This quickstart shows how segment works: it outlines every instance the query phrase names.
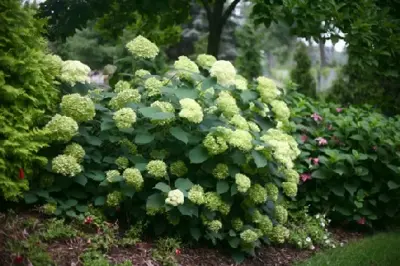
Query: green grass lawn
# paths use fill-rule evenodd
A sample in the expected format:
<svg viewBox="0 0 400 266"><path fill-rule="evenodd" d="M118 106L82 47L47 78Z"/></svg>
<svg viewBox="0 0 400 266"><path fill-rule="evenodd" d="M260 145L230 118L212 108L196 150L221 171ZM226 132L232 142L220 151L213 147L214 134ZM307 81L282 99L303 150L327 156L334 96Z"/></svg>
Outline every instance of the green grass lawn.
<svg viewBox="0 0 400 266"><path fill-rule="evenodd" d="M324 266L328 265L337 266L396 266L400 265L400 232L395 233L381 233L347 245L336 249L333 249L323 252L317 254L308 260L304 262L296 264L298 266Z"/></svg>

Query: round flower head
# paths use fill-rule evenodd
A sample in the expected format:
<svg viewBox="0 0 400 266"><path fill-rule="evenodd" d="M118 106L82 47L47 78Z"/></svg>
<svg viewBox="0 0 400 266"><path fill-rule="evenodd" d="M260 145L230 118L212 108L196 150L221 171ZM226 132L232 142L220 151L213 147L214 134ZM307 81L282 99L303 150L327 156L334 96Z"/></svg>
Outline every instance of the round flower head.
<svg viewBox="0 0 400 266"><path fill-rule="evenodd" d="M44 64L49 67L49 68L52 72L52 75L57 76L58 76L61 74L61 70L63 62L63 60L57 55L50 54L46 54L44 58Z"/></svg>
<svg viewBox="0 0 400 266"><path fill-rule="evenodd" d="M162 94L161 93L161 89L163 86L162 82L158 80L158 79L154 77L151 77L146 80L144 85L146 90L148 91L148 96L150 97L158 95Z"/></svg>
<svg viewBox="0 0 400 266"><path fill-rule="evenodd" d="M109 183L113 183L116 177L120 176L120 172L117 170L110 170L106 172L106 178Z"/></svg>
<svg viewBox="0 0 400 266"><path fill-rule="evenodd" d="M131 41L126 45L127 49L135 56L141 58L149 59L153 59L157 56L159 52L159 48L153 43L146 38L140 35L139 35Z"/></svg>
<svg viewBox="0 0 400 266"><path fill-rule="evenodd" d="M267 194L270 200L274 201L274 202L278 200L279 192L279 190L277 186L272 183L267 183L265 189L266 187Z"/></svg>
<svg viewBox="0 0 400 266"><path fill-rule="evenodd" d="M235 98L230 95L229 92L225 91L221 91L217 99L216 100L216 105L217 107L223 114L228 119L235 115L240 113L240 110L236 103L236 102Z"/></svg>
<svg viewBox="0 0 400 266"><path fill-rule="evenodd" d="M217 178L218 179L224 179L229 176L229 170L228 165L220 163L218 164L217 164L215 168L214 168L212 172L213 176Z"/></svg>
<svg viewBox="0 0 400 266"><path fill-rule="evenodd" d="M118 93L123 91L126 90L131 89L131 87L130 83L126 81L121 80L119 81L115 84L115 88L114 91Z"/></svg>
<svg viewBox="0 0 400 266"><path fill-rule="evenodd" d="M79 61L73 60L62 61L60 79L65 82L72 86L73 86L77 83L88 83L90 82L89 73L91 71L89 67Z"/></svg>
<svg viewBox="0 0 400 266"><path fill-rule="evenodd" d="M141 99L141 95L140 95L138 90L134 89L125 89L117 94L117 95L110 100L109 104L112 109L116 110L120 109L124 107L129 103L139 103Z"/></svg>
<svg viewBox="0 0 400 266"><path fill-rule="evenodd" d="M83 159L85 155L85 151L82 147L82 146L76 143L71 143L65 148L64 153L65 155L69 155L75 158L77 162L81 162Z"/></svg>
<svg viewBox="0 0 400 266"><path fill-rule="evenodd" d="M273 227L273 224L269 217L266 215L260 215L259 219L256 221L257 225L257 226L261 231L263 235L266 235L270 233Z"/></svg>
<svg viewBox="0 0 400 266"><path fill-rule="evenodd" d="M135 72L135 76L141 78L148 75L152 75L151 74L149 71L142 69L140 69Z"/></svg>
<svg viewBox="0 0 400 266"><path fill-rule="evenodd" d="M167 166L163 161L159 160L152 160L147 164L146 168L149 174L159 179L167 176Z"/></svg>
<svg viewBox="0 0 400 266"><path fill-rule="evenodd" d="M226 86L235 85L236 71L233 65L228 61L222 60L220 60L215 62L212 66L210 70L210 74L211 76L216 78L219 85Z"/></svg>
<svg viewBox="0 0 400 266"><path fill-rule="evenodd" d="M252 230L251 229L247 229L241 233L240 236L240 237L243 241L244 242L249 244L254 242L257 241L258 237L258 234Z"/></svg>
<svg viewBox="0 0 400 266"><path fill-rule="evenodd" d="M156 101L151 104L151 107L158 107L162 112L169 113L175 113L175 109L171 103L162 101ZM158 120L153 120L151 121L159 125L164 125L169 123L175 119L173 118L168 118L170 119Z"/></svg>
<svg viewBox="0 0 400 266"><path fill-rule="evenodd" d="M222 225L221 221L217 220L214 220L210 222L207 225L207 226L210 231L217 232L221 229L222 229Z"/></svg>
<svg viewBox="0 0 400 266"><path fill-rule="evenodd" d="M276 120L283 122L288 121L288 120L290 116L290 111L288 107L285 102L278 100L274 100L270 103L272 107L272 110L274 113L276 117Z"/></svg>
<svg viewBox="0 0 400 266"><path fill-rule="evenodd" d="M78 132L78 127L79 129L77 122L73 119L69 117L56 114L47 124L45 127L49 131L51 135L51 139L57 141L63 141L67 142L71 140L73 136L75 136Z"/></svg>
<svg viewBox="0 0 400 266"><path fill-rule="evenodd" d="M170 165L170 170L171 174L177 176L177 177L181 177L185 175L188 171L188 169L183 161L180 160L175 162Z"/></svg>
<svg viewBox="0 0 400 266"><path fill-rule="evenodd" d="M239 173L235 175L235 182L237 186L238 191L242 193L248 192L247 191L251 186L251 180L245 175Z"/></svg>
<svg viewBox="0 0 400 266"><path fill-rule="evenodd" d="M277 222L281 224L285 224L287 221L288 217L288 213L286 209L282 206L280 205L276 205L274 215Z"/></svg>
<svg viewBox="0 0 400 266"><path fill-rule="evenodd" d="M62 114L69 117L73 118L76 122L83 122L88 121L93 119L95 115L95 107L93 102L90 98L86 96L84 97L77 93L73 94L62 96L62 100L60 105Z"/></svg>
<svg viewBox="0 0 400 266"><path fill-rule="evenodd" d="M218 211L223 202L219 195L215 192L206 192L204 195L204 199L205 199L204 203L207 208L212 211Z"/></svg>
<svg viewBox="0 0 400 266"><path fill-rule="evenodd" d="M106 202L107 206L112 207L117 207L120 203L123 197L121 192L117 191L115 191L107 195L107 197Z"/></svg>
<svg viewBox="0 0 400 266"><path fill-rule="evenodd" d="M214 132L206 135L205 139L203 140L203 144L204 146L207 150L210 155L215 155L220 154L224 152L228 149L228 144L227 146L226 138L220 134Z"/></svg>
<svg viewBox="0 0 400 266"><path fill-rule="evenodd" d="M59 174L72 177L75 176L82 171L81 167L77 162L75 158L69 155L59 155L53 159L52 162L52 171Z"/></svg>
<svg viewBox="0 0 400 266"><path fill-rule="evenodd" d="M54 203L48 203L44 205L43 205L42 209L45 214L48 215L53 215L57 209L57 205Z"/></svg>
<svg viewBox="0 0 400 266"><path fill-rule="evenodd" d="M231 119L229 122L231 124L235 126L236 128L244 130L249 130L249 125L246 119L240 115L239 114L235 114Z"/></svg>
<svg viewBox="0 0 400 266"><path fill-rule="evenodd" d="M215 57L211 55L205 54L200 54L199 56L198 54L196 61L198 65L207 70L211 68L213 64L217 61Z"/></svg>
<svg viewBox="0 0 400 266"><path fill-rule="evenodd" d="M277 243L283 244L285 241L289 236L289 230L285 227L281 225L278 225L274 227L273 228L268 236L271 241Z"/></svg>
<svg viewBox="0 0 400 266"><path fill-rule="evenodd" d="M235 231L241 231L243 227L243 225L244 225L242 220L240 218L236 218L231 221L232 227Z"/></svg>
<svg viewBox="0 0 400 266"><path fill-rule="evenodd" d="M199 185L195 185L189 190L188 195L189 200L195 204L199 205L203 204L205 200L204 193L204 189Z"/></svg>
<svg viewBox="0 0 400 266"><path fill-rule="evenodd" d="M299 179L300 177L298 172L292 169L283 169L283 172L286 178L287 182L291 182L297 184L298 184L300 179Z"/></svg>
<svg viewBox="0 0 400 266"><path fill-rule="evenodd" d="M283 182L282 185L283 190L286 196L291 197L295 197L297 194L298 188L296 183L290 182Z"/></svg>
<svg viewBox="0 0 400 266"><path fill-rule="evenodd" d="M122 108L114 113L113 118L118 128L121 129L131 128L132 126L136 121L136 114L133 109L129 108Z"/></svg>
<svg viewBox="0 0 400 266"><path fill-rule="evenodd" d="M131 186L135 188L136 191L140 191L143 188L144 180L139 170L135 168L128 168L124 170L123 175L124 178L126 183Z"/></svg>
<svg viewBox="0 0 400 266"><path fill-rule="evenodd" d="M179 189L175 189L168 192L168 196L165 200L165 203L170 205L175 206L182 205L184 202L184 195Z"/></svg>
<svg viewBox="0 0 400 266"><path fill-rule="evenodd" d="M255 132L260 132L260 129L257 124L251 121L250 122L249 120L248 125L250 129L251 130Z"/></svg>
<svg viewBox="0 0 400 266"><path fill-rule="evenodd" d="M188 121L199 124L203 119L203 112L201 107L195 100L188 98L186 98L179 101L180 104L182 109L179 113L179 117L186 118Z"/></svg>
<svg viewBox="0 0 400 266"><path fill-rule="evenodd" d="M276 86L275 82L272 80L265 77L259 77L257 78L258 84L257 89L260 94L262 101L267 104L277 98L280 93Z"/></svg>
<svg viewBox="0 0 400 266"><path fill-rule="evenodd" d="M246 79L242 76L240 75L236 75L235 81L235 85L237 89L243 91L248 89L248 83Z"/></svg>
<svg viewBox="0 0 400 266"><path fill-rule="evenodd" d="M177 61L175 61L174 66L178 73L178 76L181 78L185 79L190 80L193 73L200 73L198 66L186 56L179 56Z"/></svg>
<svg viewBox="0 0 400 266"><path fill-rule="evenodd" d="M124 157L118 157L115 161L115 163L118 167L120 169L125 169L129 166L129 162L128 158Z"/></svg>
<svg viewBox="0 0 400 266"><path fill-rule="evenodd" d="M267 192L265 188L258 184L254 184L256 185L251 186L249 190L248 191L249 197L252 202L256 204L261 204L266 202L267 198Z"/></svg>
<svg viewBox="0 0 400 266"><path fill-rule="evenodd" d="M228 142L231 146L232 146L241 150L245 152L251 150L253 146L252 142L253 138L251 134L247 131L239 129L236 130L231 133L230 139L229 137Z"/></svg>

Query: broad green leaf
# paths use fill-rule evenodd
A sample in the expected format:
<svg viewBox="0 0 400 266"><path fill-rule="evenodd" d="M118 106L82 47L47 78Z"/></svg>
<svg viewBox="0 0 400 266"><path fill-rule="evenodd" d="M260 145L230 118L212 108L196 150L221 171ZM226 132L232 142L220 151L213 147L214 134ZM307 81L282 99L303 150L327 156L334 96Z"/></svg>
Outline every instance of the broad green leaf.
<svg viewBox="0 0 400 266"><path fill-rule="evenodd" d="M368 168L361 166L357 166L359 167L355 167L355 171L356 175L360 176L364 176L368 175L369 171Z"/></svg>
<svg viewBox="0 0 400 266"><path fill-rule="evenodd" d="M195 227L190 227L190 233L193 238L197 241L199 240L201 236L201 232L199 228Z"/></svg>
<svg viewBox="0 0 400 266"><path fill-rule="evenodd" d="M182 205L180 205L179 204L178 209L182 215L193 217L191 216L198 216L198 207L192 203L188 201L184 201L186 202Z"/></svg>
<svg viewBox="0 0 400 266"><path fill-rule="evenodd" d="M164 182L160 182L156 184L154 188L155 189L159 190L163 192L168 193L171 189L171 187L165 183Z"/></svg>
<svg viewBox="0 0 400 266"><path fill-rule="evenodd" d="M216 190L218 194L222 194L228 192L230 187L228 182L221 180L219 181L218 181L216 186Z"/></svg>
<svg viewBox="0 0 400 266"><path fill-rule="evenodd" d="M119 176L121 175L117 176L113 176L112 178L107 179L107 181L111 183L115 183L120 182L124 180L123 176Z"/></svg>
<svg viewBox="0 0 400 266"><path fill-rule="evenodd" d="M146 208L158 208L156 209L163 207L165 204L165 197L160 193L155 193L151 195L147 198L146 204Z"/></svg>
<svg viewBox="0 0 400 266"><path fill-rule="evenodd" d="M354 194L357 190L358 186L356 184L346 183L345 182L344 187L353 197Z"/></svg>
<svg viewBox="0 0 400 266"><path fill-rule="evenodd" d="M74 199L68 199L65 203L64 201L64 205L69 208L77 205L78 203L78 201Z"/></svg>
<svg viewBox="0 0 400 266"><path fill-rule="evenodd" d="M257 168L261 168L266 166L268 163L268 161L263 154L262 154L258 151L253 150L252 153L253 158L255 163L257 166Z"/></svg>
<svg viewBox="0 0 400 266"><path fill-rule="evenodd" d="M363 136L356 134L357 135L352 135L350 138L354 140L363 141L364 140Z"/></svg>
<svg viewBox="0 0 400 266"><path fill-rule="evenodd" d="M173 137L174 136L177 139L187 144L189 140L188 137L189 134L186 132L180 127L171 127L169 131Z"/></svg>
<svg viewBox="0 0 400 266"><path fill-rule="evenodd" d="M379 200L385 203L389 202L390 201L390 197L389 199L388 195L384 194L381 194L378 198Z"/></svg>
<svg viewBox="0 0 400 266"><path fill-rule="evenodd" d="M233 161L236 165L241 165L245 163L246 163L246 157L244 153L238 150L234 151L231 155L231 157Z"/></svg>
<svg viewBox="0 0 400 266"><path fill-rule="evenodd" d="M343 187L338 185L339 186L332 187L331 190L335 195L343 197L345 192L344 188Z"/></svg>
<svg viewBox="0 0 400 266"><path fill-rule="evenodd" d="M87 178L82 174L79 175L74 177L74 181L79 184L83 186L85 186L87 182Z"/></svg>
<svg viewBox="0 0 400 266"><path fill-rule="evenodd" d="M86 205L78 205L74 208L76 208L76 210L83 213L88 211L88 206Z"/></svg>
<svg viewBox="0 0 400 266"><path fill-rule="evenodd" d="M45 198L49 198L49 192L44 190L39 190L35 192L37 196L38 195L40 197Z"/></svg>
<svg viewBox="0 0 400 266"><path fill-rule="evenodd" d="M86 139L87 143L93 146L101 146L102 142L101 139L95 136L88 136Z"/></svg>
<svg viewBox="0 0 400 266"><path fill-rule="evenodd" d="M76 211L70 210L69 209L66 213L67 216L72 217L73 217L73 218L77 216L75 212Z"/></svg>
<svg viewBox="0 0 400 266"><path fill-rule="evenodd" d="M320 169L319 169L313 172L312 174L312 178L319 179L325 179L330 177L327 175L327 171L322 168Z"/></svg>
<svg viewBox="0 0 400 266"><path fill-rule="evenodd" d="M115 163L116 158L114 157L106 156L103 158L103 162L110 163L111 164Z"/></svg>
<svg viewBox="0 0 400 266"><path fill-rule="evenodd" d="M239 251L235 251L232 253L232 257L236 264L241 264L244 260L245 258L245 254L243 252Z"/></svg>
<svg viewBox="0 0 400 266"><path fill-rule="evenodd" d="M149 133L147 134L140 134L136 135L135 139L135 143L142 145L150 143L154 140L154 135L153 135Z"/></svg>
<svg viewBox="0 0 400 266"><path fill-rule="evenodd" d="M346 207L337 205L333 208L337 211L343 215L348 216L352 215L351 214L351 211Z"/></svg>
<svg viewBox="0 0 400 266"><path fill-rule="evenodd" d="M388 181L388 182L387 184L390 190L396 189L400 187L400 185L396 183L393 181Z"/></svg>
<svg viewBox="0 0 400 266"><path fill-rule="evenodd" d="M231 196L233 196L237 194L238 190L237 189L237 185L235 184L234 183L231 187Z"/></svg>
<svg viewBox="0 0 400 266"><path fill-rule="evenodd" d="M175 187L182 191L182 192L185 191L189 190L193 185L193 184L189 179L183 178L178 178L175 182Z"/></svg>
<svg viewBox="0 0 400 266"><path fill-rule="evenodd" d="M333 171L341 176L345 174L346 175L348 174L349 170L347 166L342 163L339 163L335 165Z"/></svg>
<svg viewBox="0 0 400 266"><path fill-rule="evenodd" d="M105 173L101 171L90 171L85 173L86 177L87 177L93 180L98 181L103 181L105 178Z"/></svg>
<svg viewBox="0 0 400 266"><path fill-rule="evenodd" d="M110 121L107 120L103 121L102 120L101 127L101 131L106 131L111 129L115 127L115 125L114 121Z"/></svg>
<svg viewBox="0 0 400 266"><path fill-rule="evenodd" d="M72 197L78 199L86 199L88 196L88 194L84 191L81 190L83 189L68 189L66 192L67 196Z"/></svg>
<svg viewBox="0 0 400 266"><path fill-rule="evenodd" d="M184 88L176 88L178 89L174 90L175 95L180 99L188 98L193 99L197 99L198 95L198 91L196 89Z"/></svg>
<svg viewBox="0 0 400 266"><path fill-rule="evenodd" d="M143 107L145 108L141 108L138 110L144 117L151 118L152 118L152 114L153 115L160 112L162 110L156 107Z"/></svg>
<svg viewBox="0 0 400 266"><path fill-rule="evenodd" d="M256 99L257 99L258 96L256 92L254 91L248 90L244 90L246 91L243 91L240 95L241 98L244 103L247 103L252 101Z"/></svg>
<svg viewBox="0 0 400 266"><path fill-rule="evenodd" d="M35 195L31 193L25 193L24 195L24 199L27 204L31 204L36 202L37 200L38 202L38 197Z"/></svg>
<svg viewBox="0 0 400 266"><path fill-rule="evenodd" d="M158 121L159 120L165 120L170 119L175 117L175 115L173 113L169 112L160 112L156 113L152 115L151 114L151 119L154 120Z"/></svg>
<svg viewBox="0 0 400 266"><path fill-rule="evenodd" d="M97 206L103 206L105 203L105 197L103 196L100 196L96 197L96 198L94 202L94 205Z"/></svg>
<svg viewBox="0 0 400 266"><path fill-rule="evenodd" d="M228 241L230 246L235 249L238 248L238 247L240 243L240 238L236 237L232 237L234 238L230 238Z"/></svg>
<svg viewBox="0 0 400 266"><path fill-rule="evenodd" d="M202 145L198 145L189 152L189 158L191 162L191 163L198 164L205 162L207 160L209 156L207 151Z"/></svg>

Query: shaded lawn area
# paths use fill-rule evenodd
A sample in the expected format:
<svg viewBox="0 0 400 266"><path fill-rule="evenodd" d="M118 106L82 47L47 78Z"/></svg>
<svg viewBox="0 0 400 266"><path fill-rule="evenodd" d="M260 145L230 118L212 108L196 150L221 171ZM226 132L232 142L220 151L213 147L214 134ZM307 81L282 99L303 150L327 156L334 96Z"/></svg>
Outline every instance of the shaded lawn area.
<svg viewBox="0 0 400 266"><path fill-rule="evenodd" d="M328 250L317 254L308 260L304 262L296 264L298 266L374 266L395 266L400 265L400 232L394 232L392 233L381 233L374 236L368 237L340 248Z"/></svg>

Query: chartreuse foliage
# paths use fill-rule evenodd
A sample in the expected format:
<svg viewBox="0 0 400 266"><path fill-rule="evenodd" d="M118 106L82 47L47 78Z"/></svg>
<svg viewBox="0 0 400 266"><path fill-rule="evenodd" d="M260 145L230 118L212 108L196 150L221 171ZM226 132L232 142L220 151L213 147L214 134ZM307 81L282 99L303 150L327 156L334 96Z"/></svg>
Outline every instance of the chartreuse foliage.
<svg viewBox="0 0 400 266"><path fill-rule="evenodd" d="M300 94L293 93L290 98L293 121L300 147L303 151L297 166L303 182L300 186L299 200L303 200L310 204L312 209L324 212L330 212L330 216L334 219L354 221L371 224L375 221L383 222L399 213L400 179L400 117L388 117L376 112L370 107L357 108L351 107L345 108L335 105L318 103L307 98Z"/></svg>
<svg viewBox="0 0 400 266"><path fill-rule="evenodd" d="M203 55L198 61L200 66L183 56L175 63L172 76L160 76L141 70L131 81L119 81L112 92L91 91L88 96L64 96L61 102L62 113L73 117L75 112L80 114L79 129L75 127L77 123L72 118L60 115L55 116L48 126L54 134L54 140L65 142L72 140L68 145L54 143L48 169L54 176L54 182L46 182L45 189L35 189L30 192L29 202L35 202L39 196L47 201L46 209L58 215L79 216L87 210L89 204L103 208L110 216L119 211L138 219L148 222L148 227L158 234L165 232L176 233L183 238L195 240L206 239L215 244L219 242L226 243L232 248L251 253L262 241L282 243L287 239L289 232L285 225L288 213L282 205L285 197L296 196L299 176L293 169L293 160L300 154L295 139L286 133L290 111L284 102L279 99L281 93L272 80L260 76L256 84L248 84L242 77L237 79L235 68L228 61L219 61ZM154 58L158 50L144 38L140 37L126 45L135 58ZM65 104L74 98L77 105ZM83 107L78 110L70 109L78 105ZM94 106L96 115L91 119ZM82 161L82 148L85 153Z"/></svg>
<svg viewBox="0 0 400 266"><path fill-rule="evenodd" d="M57 57L45 54L46 43L41 37L43 23L33 18L32 10L23 8L19 0L5 0L0 2L0 39L0 161L0 197L9 200L16 200L22 196L22 192L29 187L28 178L32 177L35 169L40 165L46 165L47 158L37 155L38 150L48 145L48 140L45 136L45 131L36 129L47 120L46 116L54 110L58 101L58 95L55 85L55 77L59 74L60 68Z"/></svg>

